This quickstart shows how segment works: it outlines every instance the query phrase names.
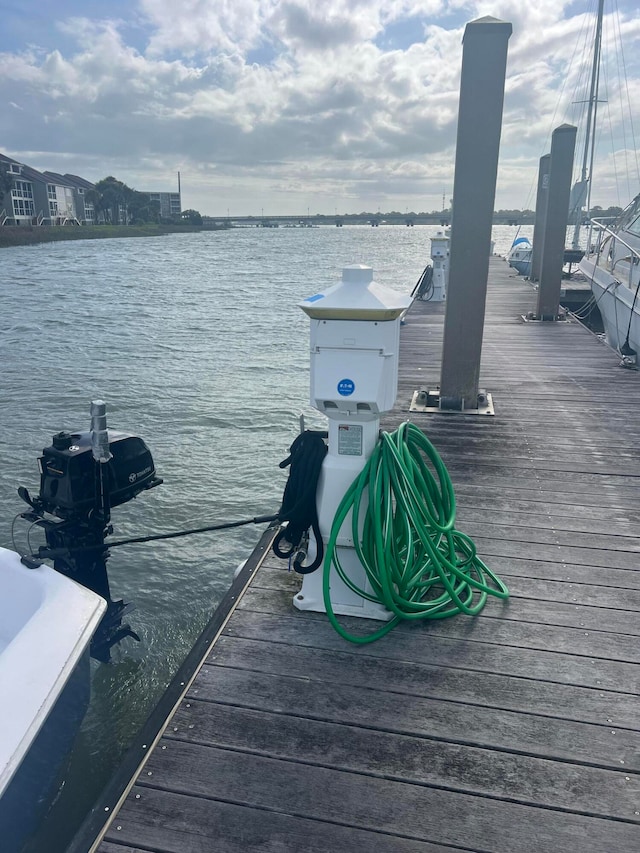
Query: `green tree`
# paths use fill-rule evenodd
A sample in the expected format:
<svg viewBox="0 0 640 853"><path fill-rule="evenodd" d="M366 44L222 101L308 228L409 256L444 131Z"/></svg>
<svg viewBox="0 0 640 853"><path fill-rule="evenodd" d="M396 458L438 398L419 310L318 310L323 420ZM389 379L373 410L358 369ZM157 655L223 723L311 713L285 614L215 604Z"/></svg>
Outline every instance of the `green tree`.
<svg viewBox="0 0 640 853"><path fill-rule="evenodd" d="M149 216L148 221L156 223L160 223L161 215L161 205L159 201L155 200L150 200L147 205L148 215Z"/></svg>
<svg viewBox="0 0 640 853"><path fill-rule="evenodd" d="M13 176L9 174L8 165L4 162L0 162L0 208L2 207L5 195L9 195L13 184Z"/></svg>
<svg viewBox="0 0 640 853"><path fill-rule="evenodd" d="M154 216L154 210L150 207L151 203L148 194L138 191L132 190L127 194L127 209L129 221L133 224L145 223L155 221Z"/></svg>
<svg viewBox="0 0 640 853"><path fill-rule="evenodd" d="M101 201L102 203L101 194L94 188L86 190L84 195L85 205L92 205L94 210L94 223L98 225L99 219L99 213L102 213Z"/></svg>
<svg viewBox="0 0 640 853"><path fill-rule="evenodd" d="M186 220L190 224L198 226L202 226L202 216L197 210L189 209L182 211L181 216L182 220Z"/></svg>
<svg viewBox="0 0 640 853"><path fill-rule="evenodd" d="M111 175L95 183L95 188L100 196L100 210L104 213L106 222L113 225L122 224L126 224L126 205L132 191L128 186Z"/></svg>

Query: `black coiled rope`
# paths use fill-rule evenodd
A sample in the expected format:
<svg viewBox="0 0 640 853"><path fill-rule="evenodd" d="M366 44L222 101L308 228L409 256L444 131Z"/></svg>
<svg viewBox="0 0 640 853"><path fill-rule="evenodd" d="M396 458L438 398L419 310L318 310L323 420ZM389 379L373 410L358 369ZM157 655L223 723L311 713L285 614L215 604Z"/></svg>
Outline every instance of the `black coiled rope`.
<svg viewBox="0 0 640 853"><path fill-rule="evenodd" d="M289 477L284 491L282 503L278 516L280 522L287 522L287 526L277 534L272 545L274 553L281 559L289 559L293 557L293 566L297 572L304 574L311 573L321 565L324 557L324 548L318 524L316 497L318 479L327 448L324 438L326 434L318 431L306 430L295 439L290 448L290 455L279 464L280 469L290 466ZM306 556L306 551L302 548L308 529L313 531L317 545L317 553L313 562L305 566L301 565ZM283 543L287 543L287 547L283 547Z"/></svg>
<svg viewBox="0 0 640 853"><path fill-rule="evenodd" d="M433 274L433 265L427 265L423 271L414 288L411 294L411 296L424 301L430 301L433 296L434 291Z"/></svg>

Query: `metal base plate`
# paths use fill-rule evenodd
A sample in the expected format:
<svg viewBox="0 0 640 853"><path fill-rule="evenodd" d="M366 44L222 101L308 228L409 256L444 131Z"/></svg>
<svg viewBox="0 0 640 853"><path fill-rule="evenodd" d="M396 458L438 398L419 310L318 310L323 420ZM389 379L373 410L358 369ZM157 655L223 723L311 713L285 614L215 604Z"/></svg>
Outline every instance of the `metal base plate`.
<svg viewBox="0 0 640 853"><path fill-rule="evenodd" d="M566 312L561 312L554 317L550 316L546 316L542 317L531 312L525 315L520 315L521 319L526 323L538 323L561 322L570 322Z"/></svg>
<svg viewBox="0 0 640 853"><path fill-rule="evenodd" d="M495 415L491 393L482 390L478 392L477 408L449 409L440 407L440 390L438 386L436 389L422 390L417 390L413 393L409 411L423 413L438 413L445 414L494 416Z"/></svg>

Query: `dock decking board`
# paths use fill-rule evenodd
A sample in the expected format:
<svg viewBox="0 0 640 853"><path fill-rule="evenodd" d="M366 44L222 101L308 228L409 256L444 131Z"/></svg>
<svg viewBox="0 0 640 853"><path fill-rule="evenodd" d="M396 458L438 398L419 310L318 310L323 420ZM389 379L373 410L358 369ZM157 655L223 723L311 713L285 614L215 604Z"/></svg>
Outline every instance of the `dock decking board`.
<svg viewBox="0 0 640 853"><path fill-rule="evenodd" d="M509 853L635 853L640 849L640 521L636 512L640 471L640 374L620 369L617 356L575 322L552 324L523 323L520 316L535 308L535 293L498 259L491 261L480 385L492 393L496 417L408 413L412 392L438 384L444 306L415 303L401 334L400 388L396 410L384 417L383 428L393 429L407 417L427 432L450 471L459 504L457 527L472 536L483 559L508 582L512 597L506 602L490 599L481 616L400 626L376 644L355 647L338 637L322 614L297 612L290 602L301 580L272 556L265 558L97 848L102 853L206 853L221 851L432 853L457 850ZM356 629L371 631L375 623L351 619Z"/></svg>
<svg viewBox="0 0 640 853"><path fill-rule="evenodd" d="M253 677L284 676L301 679L309 678L311 673L321 674L323 682L333 678L336 688L340 686L370 688L372 684L383 683L388 692L491 708L500 695L500 709L598 725L612 724L619 728L634 730L637 724L635 694L611 691L587 692L583 687L502 673L474 670L462 660L454 667L447 667L438 656L429 663L361 656L356 659L348 653L334 650L300 647L293 662L288 645L274 646L256 640L226 637L224 645L225 659L215 659L217 666L223 666L239 675L242 670L250 672ZM203 679L203 689L193 694L197 699L205 696L206 683L222 675L216 670ZM337 679L332 670L338 661L344 669ZM590 752L591 761L596 762L594 753ZM607 735L605 742L610 745L611 740ZM252 656L245 661L244 655Z"/></svg>
<svg viewBox="0 0 640 853"><path fill-rule="evenodd" d="M595 689L607 710L606 717L610 717L612 708L605 691L627 692L635 696L638 691L638 665L552 651L497 645L493 643L482 643L472 638L464 642L464 638L440 637L431 633L427 642L417 643L414 634L408 634L400 627L387 642L384 651L375 653L383 659L435 664L480 672L495 673ZM230 635L258 639L273 635L277 629L279 641L338 651L345 648L343 640L315 626L312 637L301 636L295 625L279 616L261 613L243 612L236 614L233 625L229 629ZM505 696L502 701L509 702Z"/></svg>
<svg viewBox="0 0 640 853"><path fill-rule="evenodd" d="M472 637L473 641L490 643L497 645L517 646L577 654L592 658L621 661L640 664L640 645L626 629L624 614L614 610L620 632L603 630L600 625L601 614L597 608L587 614L583 608L581 612L576 605L574 626L566 627L541 619L535 622L517 620L518 605L511 602L505 604L501 614L504 618L493 618L487 613L485 619L479 624L466 620L438 620L430 625L429 636L452 637L463 639ZM253 588L244 599L244 607L254 608L264 602L268 612L277 612L288 606L291 598L288 594L277 591ZM627 612L628 619L638 619L637 615Z"/></svg>

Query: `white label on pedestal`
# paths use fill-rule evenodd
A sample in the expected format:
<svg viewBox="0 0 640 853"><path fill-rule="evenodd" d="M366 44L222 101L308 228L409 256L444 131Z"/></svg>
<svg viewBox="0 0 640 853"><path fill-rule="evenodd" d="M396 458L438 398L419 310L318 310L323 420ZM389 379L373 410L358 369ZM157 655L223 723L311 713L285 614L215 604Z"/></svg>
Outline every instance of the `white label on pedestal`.
<svg viewBox="0 0 640 853"><path fill-rule="evenodd" d="M338 429L338 455L361 456L363 452L363 429L362 425L354 424L339 424Z"/></svg>

